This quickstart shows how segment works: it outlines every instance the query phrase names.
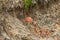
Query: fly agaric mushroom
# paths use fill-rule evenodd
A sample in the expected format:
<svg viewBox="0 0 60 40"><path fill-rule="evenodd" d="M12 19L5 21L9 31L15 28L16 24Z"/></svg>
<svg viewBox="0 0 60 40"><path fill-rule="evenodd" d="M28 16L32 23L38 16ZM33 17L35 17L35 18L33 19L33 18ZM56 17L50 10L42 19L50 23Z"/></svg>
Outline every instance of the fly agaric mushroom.
<svg viewBox="0 0 60 40"><path fill-rule="evenodd" d="M24 20L25 21L25 25L26 23L28 27L26 27L30 30L31 30L31 26L30 25L33 21L34 20L30 17L26 17Z"/></svg>
<svg viewBox="0 0 60 40"><path fill-rule="evenodd" d="M25 20L25 22L30 23L34 22L32 21L34 20L30 17L26 17Z"/></svg>

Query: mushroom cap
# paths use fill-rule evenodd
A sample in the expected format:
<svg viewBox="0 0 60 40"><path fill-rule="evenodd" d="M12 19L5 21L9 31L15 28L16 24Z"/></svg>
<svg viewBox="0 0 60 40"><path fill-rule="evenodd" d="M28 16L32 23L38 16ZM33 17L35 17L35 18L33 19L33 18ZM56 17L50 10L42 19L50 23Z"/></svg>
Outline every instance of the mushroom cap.
<svg viewBox="0 0 60 40"><path fill-rule="evenodd" d="M0 40L3 40L2 36L1 38L0 36Z"/></svg>
<svg viewBox="0 0 60 40"><path fill-rule="evenodd" d="M34 22L32 21L34 20L30 17L26 17L25 20L25 22L30 23Z"/></svg>

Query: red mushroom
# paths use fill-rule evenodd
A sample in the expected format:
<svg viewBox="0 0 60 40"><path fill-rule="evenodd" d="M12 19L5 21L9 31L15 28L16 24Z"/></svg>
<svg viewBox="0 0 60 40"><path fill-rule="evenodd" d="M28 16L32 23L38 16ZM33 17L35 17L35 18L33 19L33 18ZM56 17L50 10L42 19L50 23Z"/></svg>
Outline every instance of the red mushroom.
<svg viewBox="0 0 60 40"><path fill-rule="evenodd" d="M25 22L30 23L34 22L32 21L34 20L30 17L26 17L25 20Z"/></svg>
<svg viewBox="0 0 60 40"><path fill-rule="evenodd" d="M0 36L0 40L3 40L2 36L1 38Z"/></svg>

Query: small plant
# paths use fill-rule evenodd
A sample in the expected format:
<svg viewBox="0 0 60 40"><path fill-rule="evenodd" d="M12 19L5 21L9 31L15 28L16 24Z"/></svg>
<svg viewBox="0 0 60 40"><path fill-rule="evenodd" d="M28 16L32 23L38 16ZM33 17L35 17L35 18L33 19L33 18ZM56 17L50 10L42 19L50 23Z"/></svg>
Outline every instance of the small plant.
<svg viewBox="0 0 60 40"><path fill-rule="evenodd" d="M26 10L28 10L32 3L32 0L24 0L24 5L26 6L24 6Z"/></svg>

